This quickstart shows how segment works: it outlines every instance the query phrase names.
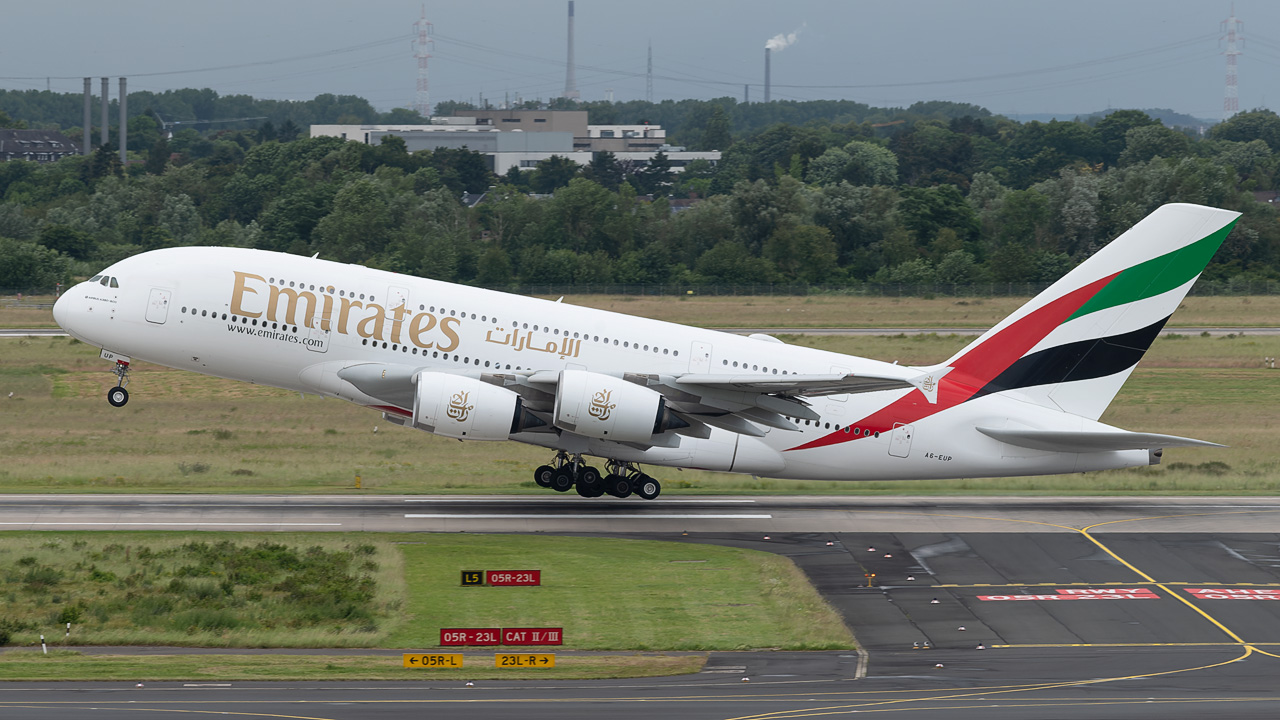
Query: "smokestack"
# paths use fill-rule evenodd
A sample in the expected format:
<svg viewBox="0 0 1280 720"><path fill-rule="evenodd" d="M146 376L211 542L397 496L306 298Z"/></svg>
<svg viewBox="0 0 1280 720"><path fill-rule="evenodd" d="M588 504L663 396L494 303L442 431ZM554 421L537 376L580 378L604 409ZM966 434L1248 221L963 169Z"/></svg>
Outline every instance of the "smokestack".
<svg viewBox="0 0 1280 720"><path fill-rule="evenodd" d="M101 77L101 114L100 145L107 145L109 142L109 78Z"/></svg>
<svg viewBox="0 0 1280 720"><path fill-rule="evenodd" d="M127 164L127 81L125 77L119 78L119 97L118 101L119 111L119 152L122 165Z"/></svg>
<svg viewBox="0 0 1280 720"><path fill-rule="evenodd" d="M771 48L765 47L765 62L764 85L764 103L770 102L771 96Z"/></svg>
<svg viewBox="0 0 1280 720"><path fill-rule="evenodd" d="M568 0L568 17L567 34L568 38L567 51L566 82L563 97L569 99L578 99L580 95L576 85L574 46L574 0Z"/></svg>
<svg viewBox="0 0 1280 720"><path fill-rule="evenodd" d="M91 96L92 86L92 80L89 76L84 78L83 100L82 143L82 155L87 156L91 154L92 140L91 134L92 108L92 100Z"/></svg>

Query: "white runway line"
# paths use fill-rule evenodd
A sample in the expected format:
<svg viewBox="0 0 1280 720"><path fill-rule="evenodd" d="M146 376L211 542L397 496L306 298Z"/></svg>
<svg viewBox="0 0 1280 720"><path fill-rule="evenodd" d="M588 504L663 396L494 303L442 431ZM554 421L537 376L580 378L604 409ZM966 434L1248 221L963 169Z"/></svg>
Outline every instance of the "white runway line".
<svg viewBox="0 0 1280 720"><path fill-rule="evenodd" d="M405 503L466 503L481 502L499 504L529 504L565 502L566 498L551 497L533 498L518 497L514 498L481 498L469 497L467 498L414 498L404 499ZM710 499L704 500L686 499L674 500L647 501L650 506L659 506L673 504L751 504L758 502L753 499Z"/></svg>
<svg viewBox="0 0 1280 720"><path fill-rule="evenodd" d="M237 527L259 527L263 526L280 527L339 527L343 523L281 523L267 521L238 523L218 522L122 522L106 520L94 522L0 522L1 526L100 526L104 525L119 526L214 526Z"/></svg>
<svg viewBox="0 0 1280 720"><path fill-rule="evenodd" d="M647 520L658 519L772 519L772 515L767 514L753 515L744 515L682 514L640 514L620 515L598 514L406 514L404 518L421 519L536 519L540 520L553 519L591 519L606 520L639 519Z"/></svg>

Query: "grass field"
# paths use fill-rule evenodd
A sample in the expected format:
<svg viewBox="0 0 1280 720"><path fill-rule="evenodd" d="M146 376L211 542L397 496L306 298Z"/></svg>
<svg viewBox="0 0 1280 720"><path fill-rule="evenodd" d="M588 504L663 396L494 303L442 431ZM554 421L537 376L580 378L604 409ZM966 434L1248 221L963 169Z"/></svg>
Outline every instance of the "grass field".
<svg viewBox="0 0 1280 720"><path fill-rule="evenodd" d="M803 297L747 296L633 296L567 295L565 303L703 327L792 327L796 328L859 327L883 328L926 327L989 328L1025 303L1027 298L905 298L816 295ZM1280 320L1280 296L1188 297L1173 318L1170 327L1224 326L1229 327L1275 326ZM51 310L20 306L0 305L0 328L35 328L56 327ZM28 298L30 303L53 303L53 297Z"/></svg>
<svg viewBox="0 0 1280 720"><path fill-rule="evenodd" d="M554 669L495 669L492 653L465 652L462 669L404 669L400 656L350 655L156 655L140 656L118 655L85 655L74 650L51 650L46 656L38 650L0 652L0 681L61 681L65 680L149 682L166 681L263 681L354 680L375 681L521 679L601 679L680 675L700 671L706 656L625 655L557 656Z"/></svg>
<svg viewBox="0 0 1280 720"><path fill-rule="evenodd" d="M0 339L0 492L546 493L532 484L531 470L549 457L546 451L512 443L461 443L386 424L375 413L344 403L137 363L128 407L109 408L103 395L114 379L95 348L64 338ZM1272 441L1280 420L1280 371L1262 368L1263 356L1280 356L1280 337L1206 337L1169 334L1159 339L1102 420L1135 430L1178 434L1226 443L1230 449L1173 448L1162 466L1088 475L980 480L839 483L774 480L695 471L657 470L667 493L868 493L872 494L1029 493L1271 493L1280 490L1280 461ZM968 341L960 336L799 336L783 338L799 344L911 364L939 362ZM363 490L354 490L355 476L361 475Z"/></svg>
<svg viewBox="0 0 1280 720"><path fill-rule="evenodd" d="M853 648L853 639L838 617L789 560L772 554L708 545L596 538L438 534L226 534L207 536L159 532L0 532L0 635L16 646L38 646L42 634L55 651L87 645L169 645L207 647L384 647L416 652L437 648L441 627L564 627L564 645L554 650L703 651L769 648L804 650ZM0 679L106 678L326 678L405 679L410 674L387 658L315 657L171 656L172 666L152 658L83 656L56 651L51 657L0 653ZM551 676L611 677L696 671L702 656L617 655L566 659ZM540 569L541 587L460 587L461 570ZM468 669L490 663L494 651L531 651L527 648L468 648ZM363 598L342 589L347 585L369 590ZM515 673L541 677L541 670Z"/></svg>

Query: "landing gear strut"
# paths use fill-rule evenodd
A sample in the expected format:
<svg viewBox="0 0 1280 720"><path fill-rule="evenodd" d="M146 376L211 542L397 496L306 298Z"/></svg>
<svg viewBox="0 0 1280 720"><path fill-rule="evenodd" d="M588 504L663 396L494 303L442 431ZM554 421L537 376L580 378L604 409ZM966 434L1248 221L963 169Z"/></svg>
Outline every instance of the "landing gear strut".
<svg viewBox="0 0 1280 720"><path fill-rule="evenodd" d="M129 374L130 370L129 363L118 359L112 372L118 377L117 384L118 385L108 390L107 397L109 404L115 407L122 407L128 402L129 396L128 392L125 388L129 382Z"/></svg>

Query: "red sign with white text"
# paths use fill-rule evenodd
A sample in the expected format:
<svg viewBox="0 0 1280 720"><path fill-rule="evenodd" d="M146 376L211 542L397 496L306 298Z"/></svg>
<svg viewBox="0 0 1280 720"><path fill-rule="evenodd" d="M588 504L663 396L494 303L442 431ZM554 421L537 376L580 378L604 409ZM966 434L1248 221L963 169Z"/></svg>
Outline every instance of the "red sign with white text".
<svg viewBox="0 0 1280 720"><path fill-rule="evenodd" d="M440 633L440 646L476 646L499 645L501 630L496 628L441 628Z"/></svg>
<svg viewBox="0 0 1280 720"><path fill-rule="evenodd" d="M1159 596L1147 588L1058 588L1055 594L1032 595L1032 594L989 595L977 596L980 601L1057 601L1080 600L1120 600L1143 599L1159 599Z"/></svg>
<svg viewBox="0 0 1280 720"><path fill-rule="evenodd" d="M493 586L537 586L541 584L540 570L524 570L522 571L486 571L486 584Z"/></svg>
<svg viewBox="0 0 1280 720"><path fill-rule="evenodd" d="M1185 590L1197 599L1212 600L1222 599L1245 600L1280 600L1280 589L1238 589L1216 588L1185 588Z"/></svg>
<svg viewBox="0 0 1280 720"><path fill-rule="evenodd" d="M563 645L563 628L503 628L502 633L502 645Z"/></svg>

